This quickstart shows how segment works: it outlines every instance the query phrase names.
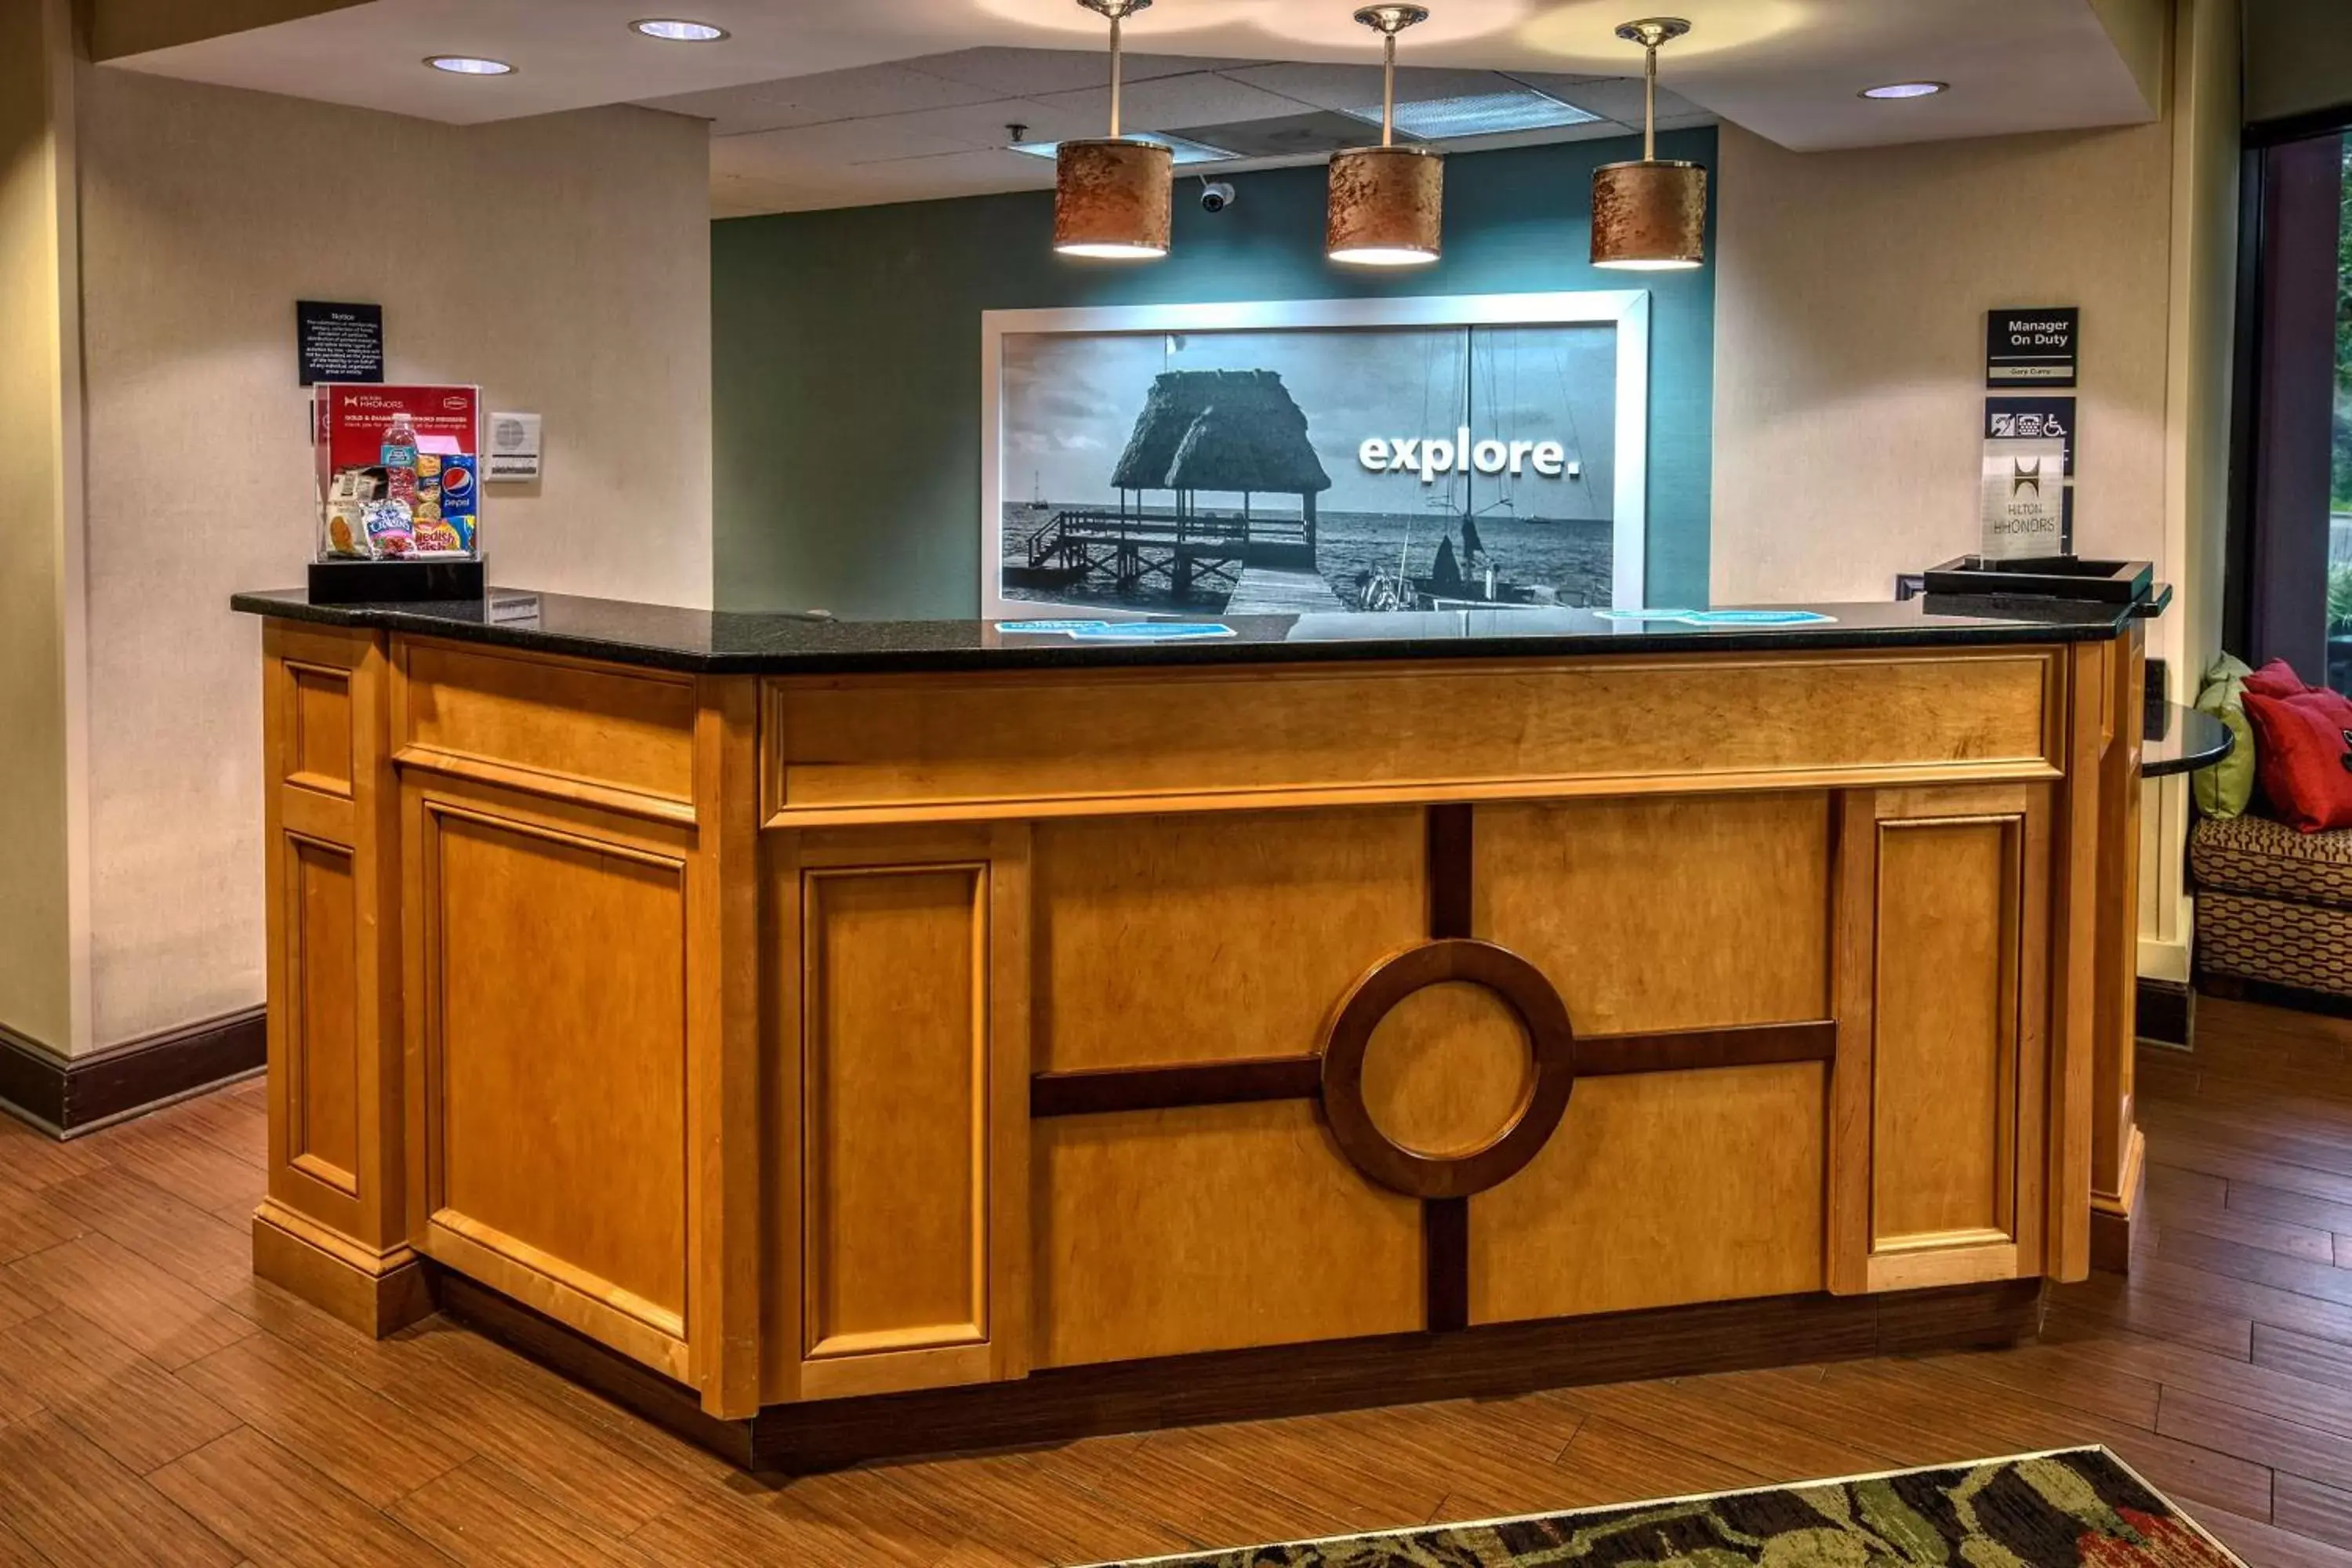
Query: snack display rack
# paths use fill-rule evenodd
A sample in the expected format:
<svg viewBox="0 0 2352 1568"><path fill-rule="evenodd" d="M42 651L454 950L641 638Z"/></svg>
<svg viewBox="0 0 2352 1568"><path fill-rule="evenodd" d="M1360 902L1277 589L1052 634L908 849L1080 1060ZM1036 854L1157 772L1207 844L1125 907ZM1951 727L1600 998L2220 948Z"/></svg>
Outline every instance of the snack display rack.
<svg viewBox="0 0 2352 1568"><path fill-rule="evenodd" d="M485 589L481 552L483 403L478 386L341 384L318 385L313 410L320 531L309 582L312 602L342 604L482 597Z"/></svg>

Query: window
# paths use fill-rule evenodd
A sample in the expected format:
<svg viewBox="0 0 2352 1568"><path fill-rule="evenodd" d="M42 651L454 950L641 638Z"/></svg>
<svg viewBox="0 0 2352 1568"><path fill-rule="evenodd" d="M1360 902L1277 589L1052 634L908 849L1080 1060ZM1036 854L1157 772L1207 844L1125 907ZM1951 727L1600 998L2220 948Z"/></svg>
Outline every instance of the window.
<svg viewBox="0 0 2352 1568"><path fill-rule="evenodd" d="M2340 130L2259 145L2248 153L2247 269L2242 306L2231 617L2224 641L2254 664L2283 658L2305 678L2352 693L2352 138Z"/></svg>

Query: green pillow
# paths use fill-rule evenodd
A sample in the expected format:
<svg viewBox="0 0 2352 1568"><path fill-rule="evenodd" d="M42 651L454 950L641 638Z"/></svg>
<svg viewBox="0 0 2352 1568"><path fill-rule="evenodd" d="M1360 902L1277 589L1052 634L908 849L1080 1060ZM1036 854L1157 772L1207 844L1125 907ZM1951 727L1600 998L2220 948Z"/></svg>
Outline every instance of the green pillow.
<svg viewBox="0 0 2352 1568"><path fill-rule="evenodd" d="M2253 737L2242 706L2243 682L2251 668L2225 653L2208 669L2195 704L2197 709L2220 718L2231 731L2235 742L2227 758L2193 774L2192 786L2197 808L2204 815L2220 820L2241 816L2248 807L2255 783L2256 761Z"/></svg>

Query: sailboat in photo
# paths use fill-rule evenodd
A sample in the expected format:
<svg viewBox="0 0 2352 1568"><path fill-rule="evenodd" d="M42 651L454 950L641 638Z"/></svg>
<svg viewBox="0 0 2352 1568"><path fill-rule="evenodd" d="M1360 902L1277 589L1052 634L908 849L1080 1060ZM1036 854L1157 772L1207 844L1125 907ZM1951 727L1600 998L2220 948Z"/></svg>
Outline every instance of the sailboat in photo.
<svg viewBox="0 0 2352 1568"><path fill-rule="evenodd" d="M1360 605L1366 610L1438 610L1549 607L1557 603L1557 593L1548 585L1523 584L1511 579L1505 565L1487 550L1478 527L1477 470L1472 465L1447 475L1445 489L1433 495L1426 505L1447 519L1425 573L1412 571L1413 541L1410 528L1401 544L1395 574L1376 574L1360 587ZM1462 431L1472 443L1477 441L1477 329L1465 326L1463 331ZM1516 479L1507 473L1490 476L1496 490L1486 512L1517 518ZM1488 353L1488 373L1494 373L1493 355Z"/></svg>

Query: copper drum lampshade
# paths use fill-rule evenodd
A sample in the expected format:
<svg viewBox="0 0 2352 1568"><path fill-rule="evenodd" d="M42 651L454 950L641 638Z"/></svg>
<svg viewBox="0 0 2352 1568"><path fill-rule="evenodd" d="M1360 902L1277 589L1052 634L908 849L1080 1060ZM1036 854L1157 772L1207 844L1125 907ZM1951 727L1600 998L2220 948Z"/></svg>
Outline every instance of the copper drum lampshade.
<svg viewBox="0 0 2352 1568"><path fill-rule="evenodd" d="M1392 142L1396 36L1404 28L1426 19L1429 12L1416 5L1377 5L1355 12L1355 19L1384 35L1383 133L1381 146L1340 151L1329 159L1326 253L1336 263L1385 267L1426 265L1441 258L1444 162L1439 154L1420 147L1399 147Z"/></svg>
<svg viewBox="0 0 2352 1568"><path fill-rule="evenodd" d="M1591 262L1596 268L1640 270L1691 269L1704 264L1708 173L1701 163L1655 159L1654 103L1657 47L1689 32L1689 23L1677 18L1653 18L1620 26L1616 35L1645 47L1645 105L1644 155L1641 160L1601 166L1593 174Z"/></svg>
<svg viewBox="0 0 2352 1568"><path fill-rule="evenodd" d="M1055 250L1067 256L1111 259L1148 259L1166 256L1171 245L1173 153L1165 143L1121 136L1120 52L1122 22L1150 5L1152 0L1077 0L1079 4L1110 21L1111 59L1110 134L1108 138L1064 141L1057 146Z"/></svg>
<svg viewBox="0 0 2352 1568"><path fill-rule="evenodd" d="M1401 266L1433 263L1441 256L1444 160L1438 154L1414 147L1386 146L1343 151L1332 156L1329 166L1327 251L1332 260L1360 265Z"/></svg>
<svg viewBox="0 0 2352 1568"><path fill-rule="evenodd" d="M1172 153L1167 146L1138 139L1109 138L1062 142L1057 148L1055 249L1066 255L1106 258L1149 258L1166 255L1170 247L1172 188Z"/></svg>

